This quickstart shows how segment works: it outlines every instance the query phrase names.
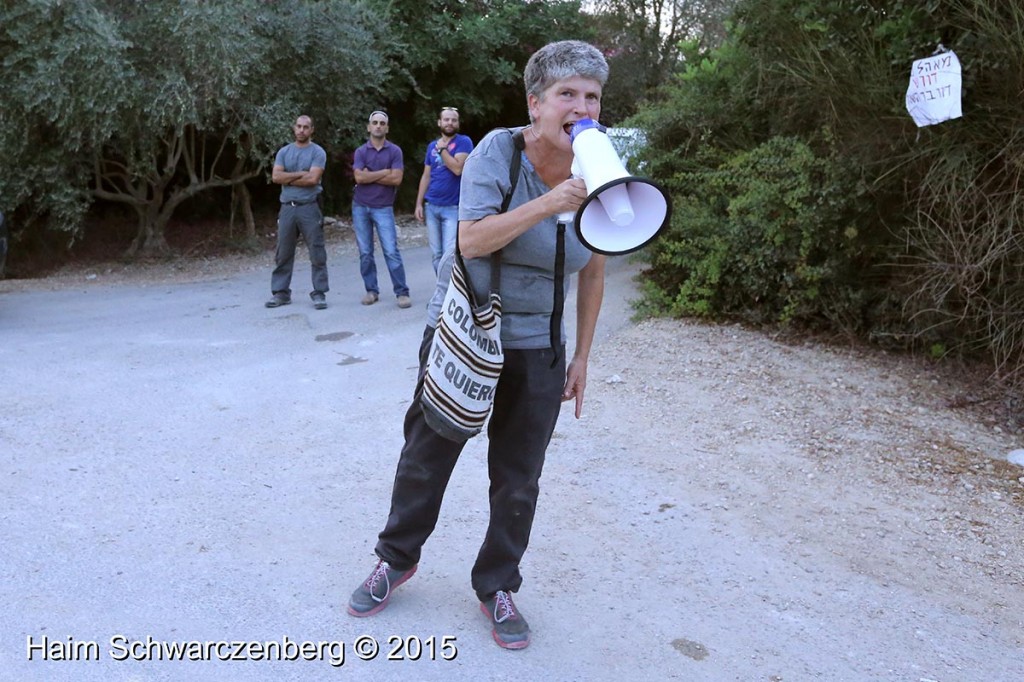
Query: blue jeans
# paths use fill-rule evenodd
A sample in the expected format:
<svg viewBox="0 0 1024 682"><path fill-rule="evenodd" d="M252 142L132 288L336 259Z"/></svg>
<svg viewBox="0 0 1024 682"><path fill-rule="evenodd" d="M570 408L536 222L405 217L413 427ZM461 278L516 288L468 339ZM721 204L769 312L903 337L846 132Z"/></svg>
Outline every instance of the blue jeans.
<svg viewBox="0 0 1024 682"><path fill-rule="evenodd" d="M374 249L374 227L376 229L381 248L388 268L395 296L409 296L409 290L406 283L404 267L397 243L397 232L392 207L372 208L353 202L352 209L353 221L360 257L360 270L366 291L379 294Z"/></svg>
<svg viewBox="0 0 1024 682"><path fill-rule="evenodd" d="M425 221L427 229L428 239L432 254L432 261L435 274L438 270L439 263L443 255L450 250L454 250L458 225L458 205L442 206L432 204L428 202L425 208Z"/></svg>

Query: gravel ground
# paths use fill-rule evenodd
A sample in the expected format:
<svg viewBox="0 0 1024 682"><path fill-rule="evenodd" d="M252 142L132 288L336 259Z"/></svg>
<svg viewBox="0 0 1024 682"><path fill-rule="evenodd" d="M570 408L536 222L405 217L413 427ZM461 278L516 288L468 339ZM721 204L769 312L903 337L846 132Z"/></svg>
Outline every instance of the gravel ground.
<svg viewBox="0 0 1024 682"><path fill-rule="evenodd" d="M964 398L978 393L979 382L933 364L871 349L835 347L807 339L783 341L742 327L675 320L645 320L617 329L594 346L584 417L577 421L564 412L549 453L534 536L523 567L528 579L521 602L535 628L538 642L517 656L499 650L501 664L463 655L461 668L417 670L423 679L517 679L523 675L556 679L809 680L1015 681L1024 678L1024 467L1007 462L1008 453L1024 447L1024 435L980 401ZM270 269L271 254L127 265L112 263L70 267L42 280L0 281L0 293L212 281ZM436 560L402 591L408 602L430 602L442 568ZM343 222L328 228L332 264L355 253L350 233ZM368 561L362 554L345 566L335 588L339 604ZM479 522L479 499L456 497L453 522ZM400 230L405 248L423 245L422 232L406 220ZM362 428L395 430L398 407ZM369 542L386 499L381 498L358 538ZM384 618L409 618L396 601ZM369 483L378 494L388 489L386 477ZM434 542L439 555L450 549L444 536ZM475 442L465 456L477 461L480 445ZM464 628L477 627L470 614Z"/></svg>

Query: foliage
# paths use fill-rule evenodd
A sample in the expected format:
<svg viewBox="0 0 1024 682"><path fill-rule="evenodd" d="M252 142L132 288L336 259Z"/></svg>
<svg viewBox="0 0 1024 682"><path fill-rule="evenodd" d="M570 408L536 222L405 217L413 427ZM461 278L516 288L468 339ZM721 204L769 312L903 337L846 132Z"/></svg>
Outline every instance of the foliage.
<svg viewBox="0 0 1024 682"><path fill-rule="evenodd" d="M8 207L17 209L15 224L26 234L36 221L67 231L73 241L80 233L82 216L92 198L127 204L138 214L138 234L128 253L159 254L167 249L164 230L175 209L187 199L214 188L236 186L267 171L275 149L291 140L290 127L298 113L311 113L318 121L317 138L329 144L356 140L361 134L362 102L379 94L382 81L365 78L368 72L387 78L394 55L382 38L387 25L364 3L330 0L279 4L250 0L228 3L209 3L198 0L156 0L144 4L122 0L92 0L70 3L57 0L33 0L4 10L0 30L0 57L4 66L0 79L6 99L0 118L0 149L8 163L0 173L0 192ZM346 36L339 40L338 26L346 26Z"/></svg>
<svg viewBox="0 0 1024 682"><path fill-rule="evenodd" d="M267 169L277 147L288 141L290 125L301 111L312 114L321 122L317 138L336 139L350 132L354 103L377 91L376 84L352 77L370 67L374 57L370 49L376 37L361 6L340 2L292 3L279 7L251 0L233 3L206 3L193 0L161 0L141 6L133 3L110 2L110 11L119 15L121 28L134 46L128 55L138 76L118 112L119 127L95 161L95 196L132 205L139 217L139 232L128 253L158 254L167 250L164 230L175 209L188 198L212 188L238 185ZM335 40L329 27L347 24L350 33L348 41ZM281 31L280 26L292 26L298 29Z"/></svg>
<svg viewBox="0 0 1024 682"><path fill-rule="evenodd" d="M681 45L684 66L659 94L659 101L643 110L630 122L647 130L652 142L646 156L654 177L669 178L677 208L672 234L653 248L646 308L680 314L731 316L759 322L792 322L865 334L894 323L872 317L891 308L887 254L893 247L893 224L905 210L898 206L902 179L891 174L888 161L906 154L903 120L892 116L902 99L891 53L878 48L874 31L888 18L860 3L748 0L740 3L730 22L728 38L718 47L707 51L695 40Z"/></svg>
<svg viewBox="0 0 1024 682"><path fill-rule="evenodd" d="M88 172L87 155L105 140L114 128L113 115L134 74L125 58L128 43L118 34L116 25L90 2L62 3L55 0L29 0L23 3L6 3L0 15L0 86L4 101L0 111L0 158L5 159L0 171L0 195L11 226L39 226L65 233L72 242L89 201L85 188Z"/></svg>
<svg viewBox="0 0 1024 682"><path fill-rule="evenodd" d="M579 0L503 2L492 0L453 3L440 0L376 0L376 4L395 16L390 32L402 51L386 87L386 98L379 103L391 116L393 123L389 137L404 148L408 169L420 162L428 140L436 136L439 110L443 106L455 106L460 112L462 132L477 140L498 125L517 125L526 120L525 96L522 83L522 72L529 57L536 49L553 40L590 38ZM407 183L405 188L415 195L415 183Z"/></svg>
<svg viewBox="0 0 1024 682"><path fill-rule="evenodd" d="M134 72L127 94L119 100L114 114L115 130L93 157L93 196L130 205L138 215L138 233L128 253L161 254L167 247L163 229L176 207L187 198L200 191L232 182L217 176L218 162L244 127L232 113L244 97L246 78L258 53L244 49L244 59L232 58L231 51L239 46L245 48L250 31L240 5L207 5L164 1L141 6L131 3L109 2L105 9L117 22L130 47L126 56ZM163 41L154 41L149 36L164 36ZM207 142L212 147L207 160Z"/></svg>
<svg viewBox="0 0 1024 682"><path fill-rule="evenodd" d="M849 267L858 260L859 231L853 224L842 227L850 212L850 190L841 167L829 158L818 158L806 144L795 138L775 137L747 152L736 155L715 169L686 172L676 177L672 185L682 200L677 204L670 234L654 246L648 290L653 300L672 314L742 318L754 322L849 323L835 318L842 296L849 296L852 282L859 275Z"/></svg>
<svg viewBox="0 0 1024 682"><path fill-rule="evenodd" d="M955 0L951 2L742 0L731 18L727 40L710 51L695 42L682 45L683 68L630 123L644 128L651 143L645 157L652 174L670 185L676 207L671 233L652 249L646 308L673 313L739 317L762 322L793 321L827 325L880 341L895 341L930 352L978 354L992 359L1001 376L1024 383L1024 294L1024 234L1020 201L1024 130L1019 97L1024 90L1024 7L995 0ZM940 43L956 51L964 68L964 118L925 128L916 129L905 110L904 98L911 60L929 55Z"/></svg>
<svg viewBox="0 0 1024 682"><path fill-rule="evenodd" d="M263 139L272 140L268 148L274 150L283 142L292 141L290 127L299 112L314 116L317 142L329 148L348 146L364 141L368 114L389 96L388 85L401 69L401 51L393 36L394 17L387 8L378 7L377 3L346 0L303 0L289 3L254 3L261 12L258 39L265 48L257 59L269 65L264 75L254 79L253 101L260 103L256 109ZM282 26L296 27L292 30L282 30Z"/></svg>
<svg viewBox="0 0 1024 682"><path fill-rule="evenodd" d="M611 71L609 81L604 91L602 118L607 125L615 125L637 111L639 105L670 78L685 58L683 45L687 43L706 49L719 45L724 37L724 20L737 0L600 0L593 3L597 10L594 20L596 27L596 43L605 47Z"/></svg>
<svg viewBox="0 0 1024 682"><path fill-rule="evenodd" d="M313 115L317 141L328 149L330 168L324 179L329 201L344 200L351 151L365 139L365 115L375 107L389 110L396 122L391 133L413 160L419 147L436 133L437 108L444 103L460 107L469 132L478 137L496 124L515 124L525 116L520 72L531 52L552 38L588 37L578 1L446 2L395 0L302 0L288 4L255 0L216 4L194 0L89 0L79 3L34 0L4 11L0 42L6 105L0 116L0 149L12 163L0 175L0 191L9 210L20 207L15 223L24 233L33 229L29 218L66 230L73 240L81 234L83 213L94 199L123 204L137 212L139 229L128 254L159 254L166 250L165 228L178 206L196 195L220 187L238 187L266 172L277 148L291 140L290 126L299 112Z"/></svg>
<svg viewBox="0 0 1024 682"><path fill-rule="evenodd" d="M939 344L951 355L988 357L994 364L996 377L1019 388L1024 387L1024 213L1022 202L1024 162L1024 117L1021 113L1021 94L1024 90L1024 7L1017 3L956 0L942 4L935 17L942 21L944 43L956 50L964 69L964 118L922 130L904 178L910 190L907 196L909 216L900 233L904 243L900 289L905 295L906 339L918 347Z"/></svg>
<svg viewBox="0 0 1024 682"><path fill-rule="evenodd" d="M24 241L60 233L69 246L83 235L83 215L94 202L127 206L138 215L137 233L128 254L159 254L168 248L164 230L181 205L210 190L236 188L246 202L250 186L266 198L274 192L258 188L276 149L291 140L290 126L299 112L314 116L317 141L329 150L325 187L329 209L340 210L352 185L348 165L352 150L365 139L365 115L374 108L387 109L395 122L390 134L405 150L412 169L424 143L436 134L436 115L441 104L459 107L465 132L476 139L497 125L514 125L526 119L520 72L531 54L548 41L569 38L590 40L604 49L613 64L613 78L604 97L606 121L632 110L643 94L633 87L636 74L618 66L619 46L647 43L672 55L677 34L670 28L658 42L661 8L692 19L706 8L719 8L734 1L584 4L617 19L606 22L586 13L582 0L465 0L455 3L432 0L298 0L288 3L247 0L221 4L195 0L80 0L27 0L3 5L0 16L0 82L6 99L0 113L0 153L8 163L0 172L0 195L16 236ZM656 60L648 62L643 80L655 79ZM644 21L629 18L634 5L643 9ZM406 182L404 192L415 193L415 182Z"/></svg>
<svg viewBox="0 0 1024 682"><path fill-rule="evenodd" d="M932 151L937 152L914 195L916 213L904 228L907 249L900 261L905 271L901 287L907 298L904 310L910 321L906 334L916 345L939 344L949 353L962 356L982 354L993 359L997 375L1024 386L1024 201L1024 126L1018 126L1008 133L1004 127L994 130L959 131ZM995 134L1009 134L1000 141Z"/></svg>

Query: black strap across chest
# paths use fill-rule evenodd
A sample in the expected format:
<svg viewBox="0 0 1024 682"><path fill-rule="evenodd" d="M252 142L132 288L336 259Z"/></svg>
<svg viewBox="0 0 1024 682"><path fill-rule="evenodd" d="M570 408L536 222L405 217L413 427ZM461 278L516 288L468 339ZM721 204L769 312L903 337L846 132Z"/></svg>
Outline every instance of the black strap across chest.
<svg viewBox="0 0 1024 682"><path fill-rule="evenodd" d="M557 221L554 279L554 299L549 331L550 344L554 355L551 367L556 365L561 355L561 326L564 309L565 230L565 222ZM500 213L507 212L520 177L522 161L522 153L525 149L525 140L522 129L514 131L507 129L512 137L514 149L510 162L509 175L510 185L503 198ZM499 292L501 268L501 250L496 250L491 257L491 292ZM456 239L455 257L461 260L462 256Z"/></svg>

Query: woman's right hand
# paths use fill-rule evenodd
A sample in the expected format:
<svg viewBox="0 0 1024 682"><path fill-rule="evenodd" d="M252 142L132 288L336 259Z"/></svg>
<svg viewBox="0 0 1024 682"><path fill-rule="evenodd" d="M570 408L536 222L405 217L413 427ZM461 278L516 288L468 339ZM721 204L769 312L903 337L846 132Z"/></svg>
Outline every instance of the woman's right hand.
<svg viewBox="0 0 1024 682"><path fill-rule="evenodd" d="M543 195L531 200L504 214L494 214L475 221L459 221L459 246L463 256L467 258L475 258L490 254L500 249L544 219L564 213L575 213L587 196L586 186L582 179L572 178L560 183Z"/></svg>
<svg viewBox="0 0 1024 682"><path fill-rule="evenodd" d="M550 213L554 215L577 211L587 196L587 188L582 178L570 178L559 184L544 196L549 200Z"/></svg>

